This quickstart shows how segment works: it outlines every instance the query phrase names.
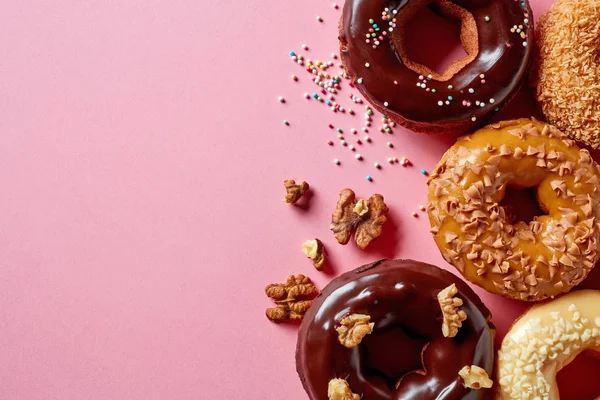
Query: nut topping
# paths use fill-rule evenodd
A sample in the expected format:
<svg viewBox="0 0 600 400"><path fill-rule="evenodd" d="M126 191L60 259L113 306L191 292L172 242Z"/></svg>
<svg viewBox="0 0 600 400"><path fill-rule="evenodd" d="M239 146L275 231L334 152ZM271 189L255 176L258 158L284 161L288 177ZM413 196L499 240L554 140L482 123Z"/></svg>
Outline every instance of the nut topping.
<svg viewBox="0 0 600 400"><path fill-rule="evenodd" d="M348 384L344 379L334 378L329 381L328 388L328 400L360 400L360 396L352 392Z"/></svg>
<svg viewBox="0 0 600 400"><path fill-rule="evenodd" d="M339 342L344 346L348 348L353 348L360 344L363 338L368 334L372 333L374 325L374 323L370 322L370 316L363 314L351 314L341 319L340 326L336 328Z"/></svg>
<svg viewBox="0 0 600 400"><path fill-rule="evenodd" d="M442 330L444 337L455 337L458 332L458 330L462 325L462 323L467 317L466 313L458 308L463 305L463 300L454 296L458 293L458 289L454 283L438 293L437 297L442 311L443 317Z"/></svg>
<svg viewBox="0 0 600 400"><path fill-rule="evenodd" d="M464 366L459 372L460 377L463 379L464 383L463 383L466 388L476 389L487 388L492 388L493 382L488 376L486 371L482 368L473 364L472 366Z"/></svg>

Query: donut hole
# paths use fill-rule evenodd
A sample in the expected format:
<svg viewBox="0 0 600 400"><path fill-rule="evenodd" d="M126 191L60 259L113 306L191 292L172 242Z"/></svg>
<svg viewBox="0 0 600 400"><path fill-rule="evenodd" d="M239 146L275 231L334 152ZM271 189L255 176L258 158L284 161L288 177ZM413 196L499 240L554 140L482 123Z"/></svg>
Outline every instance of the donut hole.
<svg viewBox="0 0 600 400"><path fill-rule="evenodd" d="M422 353L424 348L428 343L428 339L414 332L407 327L401 327L397 326L386 330L380 333L374 332L363 339L363 348L366 358L366 371L369 375L378 377L385 381L391 392L395 391L397 383L402 377L411 372L420 371L424 371L424 367L422 361Z"/></svg>
<svg viewBox="0 0 600 400"><path fill-rule="evenodd" d="M541 207L537 200L537 188L533 187L524 189L508 186L505 191L503 198L499 203L505 210L509 218L512 223L520 222L529 223L539 216L548 215Z"/></svg>
<svg viewBox="0 0 600 400"><path fill-rule="evenodd" d="M427 76L431 75L432 79L440 81L446 81L450 79L458 72L477 57L479 45L477 29L473 15L465 9L447 1L439 0L418 0L403 8L396 18L398 26L403 26L404 30L399 30L392 35L392 39L403 62L410 69L422 75Z"/></svg>
<svg viewBox="0 0 600 400"><path fill-rule="evenodd" d="M580 354L570 363L559 371L557 375L557 382L561 399L579 399L583 400L590 399L596 399L600 394L600 381L598 378L600 375L600 358L596 358L590 353L585 352ZM586 383L584 384L575 384L578 382Z"/></svg>

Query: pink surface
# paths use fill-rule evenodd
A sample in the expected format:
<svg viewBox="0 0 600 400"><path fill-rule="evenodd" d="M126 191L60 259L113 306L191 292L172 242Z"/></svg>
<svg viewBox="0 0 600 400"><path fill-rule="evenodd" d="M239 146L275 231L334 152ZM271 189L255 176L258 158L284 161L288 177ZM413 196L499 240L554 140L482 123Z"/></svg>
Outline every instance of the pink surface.
<svg viewBox="0 0 600 400"><path fill-rule="evenodd" d="M326 124L361 129L363 116L335 115L322 105L301 95L315 90L302 68L292 63L287 53L292 49L314 59L328 59L336 47L336 27L340 12L324 1L280 2L261 0L252 2L144 1L7 1L0 14L0 133L0 362L0 400L84 399L306 399L295 371L294 353L297 326L270 324L263 315L270 303L262 289L294 272L308 274L321 288L336 274L382 257L415 258L448 268L430 237L426 217L417 207L426 202L426 184L419 168L431 169L454 138L429 137L397 129L392 137L372 132L373 143L358 146L365 160L357 162L349 149L341 147ZM361 198L380 191L389 203L391 218L382 240L365 252L336 244L327 225L340 189L351 186ZM561 380L564 399L583 399L600 394L598 362L581 357ZM314 188L309 207L302 209L281 203L285 178L305 179ZM491 309L501 335L525 306L478 291ZM314 236L324 240L334 268L318 273L300 251L301 242ZM393 155L411 158L414 167L388 166L384 159ZM533 0L536 15L549 7L550 0ZM527 116L529 108L513 107L513 115ZM349 107L347 86L339 97ZM372 167L374 160L383 164L382 171ZM284 105L276 100L280 94L288 100ZM332 158L340 158L342 166L333 165ZM289 79L294 72L300 82ZM311 48L302 52L302 42Z"/></svg>

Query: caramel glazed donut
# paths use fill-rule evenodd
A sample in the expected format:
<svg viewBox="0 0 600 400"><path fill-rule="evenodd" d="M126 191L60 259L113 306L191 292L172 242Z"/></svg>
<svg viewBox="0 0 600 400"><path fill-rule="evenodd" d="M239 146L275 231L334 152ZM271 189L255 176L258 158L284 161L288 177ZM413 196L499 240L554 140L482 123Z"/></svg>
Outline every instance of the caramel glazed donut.
<svg viewBox="0 0 600 400"><path fill-rule="evenodd" d="M550 400L559 400L559 393L556 381L556 374L583 351L587 350L595 352L600 355L600 291L584 290L571 293L541 305L536 305L531 308L515 322L503 340L498 356L498 377L499 387L497 399Z"/></svg>
<svg viewBox="0 0 600 400"><path fill-rule="evenodd" d="M297 371L310 400L388 400L407 399L432 400L489 399L494 395L491 380L494 363L494 345L495 329L490 320L490 312L467 284L456 276L435 266L410 260L381 260L346 273L331 281L314 301L305 316L299 331L296 355Z"/></svg>
<svg viewBox="0 0 600 400"><path fill-rule="evenodd" d="M465 278L490 292L521 300L537 301L566 292L583 280L598 260L600 175L600 169L587 150L581 149L554 127L535 120L521 119L491 125L460 139L444 155L429 179L429 196L428 213L434 238L444 258L461 272ZM520 189L536 187L539 207L548 214L536 217L530 222L514 222L500 203L508 186Z"/></svg>
<svg viewBox="0 0 600 400"><path fill-rule="evenodd" d="M478 0L346 0L339 26L339 37L342 63L356 88L377 110L395 122L414 131L429 133L455 132L466 133L485 123L486 116L497 111L511 100L523 83L533 61L533 17L528 1ZM461 41L467 55L451 64L442 75L427 67L412 61L408 54L404 26L419 10L430 5L449 19L461 20Z"/></svg>

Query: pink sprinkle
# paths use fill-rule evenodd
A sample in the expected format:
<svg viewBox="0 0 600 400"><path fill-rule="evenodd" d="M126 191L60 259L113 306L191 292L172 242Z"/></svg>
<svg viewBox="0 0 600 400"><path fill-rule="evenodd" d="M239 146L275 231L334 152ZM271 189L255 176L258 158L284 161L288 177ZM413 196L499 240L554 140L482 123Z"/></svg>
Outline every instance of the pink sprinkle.
<svg viewBox="0 0 600 400"><path fill-rule="evenodd" d="M396 85L399 83L395 80L394 79L394 84Z"/></svg>
<svg viewBox="0 0 600 400"><path fill-rule="evenodd" d="M506 47L509 48L511 47L511 43L506 43Z"/></svg>
<svg viewBox="0 0 600 400"><path fill-rule="evenodd" d="M424 76L423 75L419 75L418 79L421 80L425 79L424 78Z"/></svg>
<svg viewBox="0 0 600 400"><path fill-rule="evenodd" d="M387 20L387 16L382 16L382 20L385 20L383 21Z"/></svg>
<svg viewBox="0 0 600 400"><path fill-rule="evenodd" d="M373 49L377 49L377 46L375 45L372 46Z"/></svg>
<svg viewBox="0 0 600 400"><path fill-rule="evenodd" d="M481 82L481 84L485 84L486 83L485 79L482 79Z"/></svg>
<svg viewBox="0 0 600 400"><path fill-rule="evenodd" d="M379 40L383 40L383 36L379 36Z"/></svg>
<svg viewBox="0 0 600 400"><path fill-rule="evenodd" d="M385 32L384 30L382 33L383 36L386 36L387 34L386 30Z"/></svg>
<svg viewBox="0 0 600 400"><path fill-rule="evenodd" d="M426 92L429 92L430 90L430 89L428 86L426 89Z"/></svg>

